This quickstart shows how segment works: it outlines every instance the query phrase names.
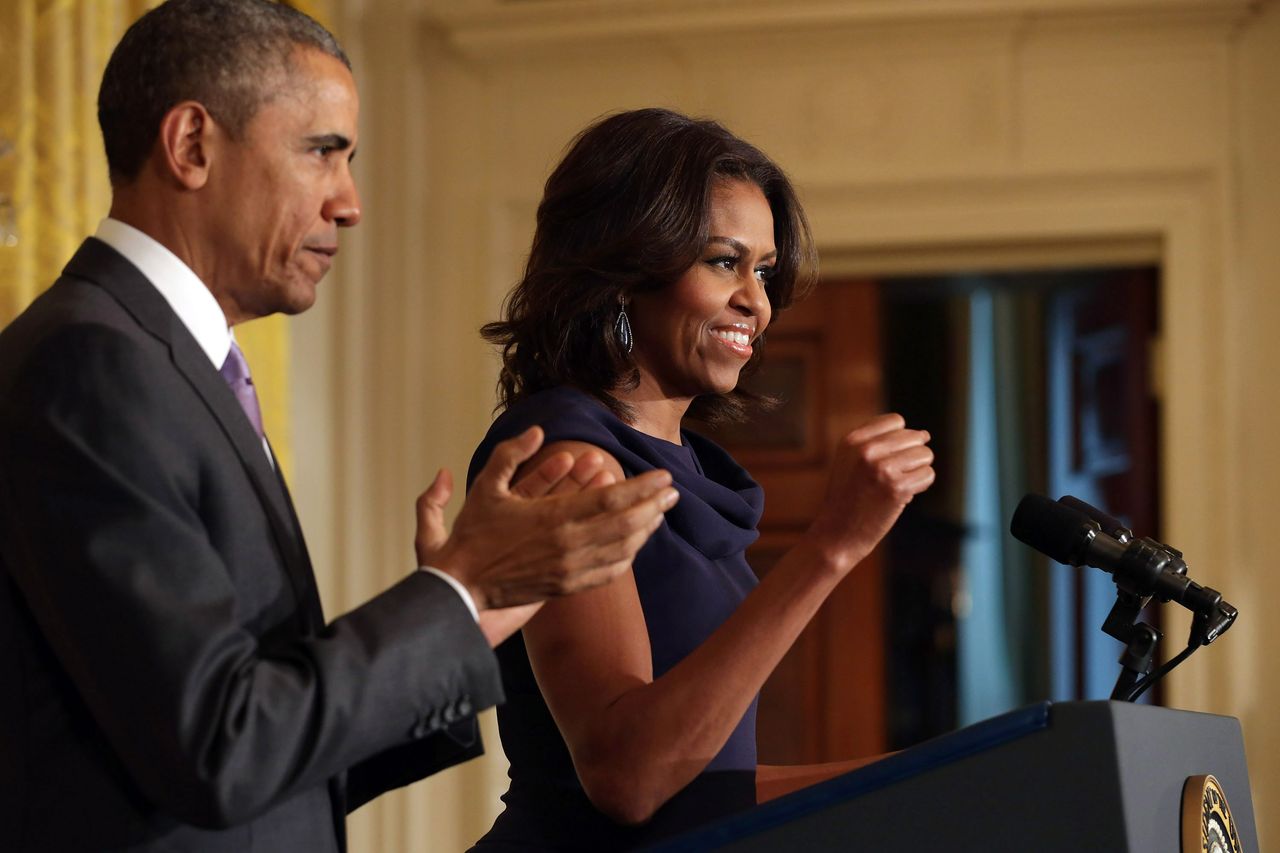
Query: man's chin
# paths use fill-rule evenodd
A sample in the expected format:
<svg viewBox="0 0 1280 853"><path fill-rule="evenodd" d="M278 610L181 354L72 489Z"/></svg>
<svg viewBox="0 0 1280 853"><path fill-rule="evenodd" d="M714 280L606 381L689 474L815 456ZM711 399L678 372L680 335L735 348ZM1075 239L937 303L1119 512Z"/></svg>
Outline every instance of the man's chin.
<svg viewBox="0 0 1280 853"><path fill-rule="evenodd" d="M294 281L284 292L280 294L281 298L273 313L279 313L287 315L298 315L308 310L316 303L318 282L302 281Z"/></svg>
<svg viewBox="0 0 1280 853"><path fill-rule="evenodd" d="M276 293L273 298L261 300L250 314L242 319L241 322L254 319L259 319L278 314L291 316L303 313L313 306L316 298L314 290L306 291L291 290L287 293Z"/></svg>

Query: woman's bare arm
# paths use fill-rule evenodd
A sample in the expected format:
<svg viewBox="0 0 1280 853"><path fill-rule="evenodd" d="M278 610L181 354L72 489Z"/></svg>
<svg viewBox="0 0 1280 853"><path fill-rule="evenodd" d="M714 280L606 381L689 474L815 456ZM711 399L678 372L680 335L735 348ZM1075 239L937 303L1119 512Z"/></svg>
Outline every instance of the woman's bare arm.
<svg viewBox="0 0 1280 853"><path fill-rule="evenodd" d="M837 452L825 510L803 541L785 555L725 623L688 657L656 681L653 677L647 631L633 576L628 572L605 586L547 603L525 628L525 640L534 674L568 746L584 790L597 808L620 823L640 823L702 771L723 745L774 668L839 580L876 545L912 496L927 487L934 479L926 434L904 429L898 416L886 416L850 433ZM583 443L557 442L542 453L600 451ZM623 477L618 462L606 454L604 470Z"/></svg>

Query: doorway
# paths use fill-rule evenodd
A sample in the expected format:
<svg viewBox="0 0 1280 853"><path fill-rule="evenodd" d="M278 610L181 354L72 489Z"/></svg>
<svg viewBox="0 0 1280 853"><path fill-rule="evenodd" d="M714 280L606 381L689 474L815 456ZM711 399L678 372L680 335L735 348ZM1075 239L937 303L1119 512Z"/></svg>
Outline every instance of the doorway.
<svg viewBox="0 0 1280 853"><path fill-rule="evenodd" d="M765 487L767 498L760 539L747 556L761 576L799 538L821 502L829 450L844 432L881 411L900 411L911 426L929 430L938 460L936 485L910 505L883 545L841 584L769 681L762 694L758 740L763 764L835 760L897 749L1032 701L1107 697L1116 673L1117 644L1098 630L1115 594L1105 573L1053 565L1007 535L1009 517L1023 493L1073 494L1124 519L1139 533L1158 536L1158 406L1151 376L1151 349L1156 338L1158 271L1152 266L1133 267L830 280L770 328L764 366L747 385L784 401L778 409L714 433Z"/></svg>

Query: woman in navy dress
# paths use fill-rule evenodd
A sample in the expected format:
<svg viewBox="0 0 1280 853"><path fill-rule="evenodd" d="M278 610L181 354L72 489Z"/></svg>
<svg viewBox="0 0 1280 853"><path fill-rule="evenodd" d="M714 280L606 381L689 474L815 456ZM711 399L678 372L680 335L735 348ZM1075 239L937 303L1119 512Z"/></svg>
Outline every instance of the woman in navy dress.
<svg viewBox="0 0 1280 853"><path fill-rule="evenodd" d="M540 424L547 442L529 467L565 451L600 473L588 485L660 468L670 471L681 498L623 575L608 585L546 603L517 634L498 648L508 701L498 711L502 743L511 765L505 810L476 850L620 850L653 841L849 769L853 763L789 769L757 765L754 714L761 685L836 584L873 549L910 499L934 481L927 433L907 429L898 415L884 415L848 434L838 445L822 514L760 583L744 559L763 507L763 491L724 450L683 426L686 416L712 422L741 418L756 401L738 387L739 376L760 361L765 327L812 284L813 254L806 220L787 177L762 153L715 123L651 108L608 117L582 132L548 180L524 277L508 299L503 320L485 327L486 338L502 346L501 414L471 460L477 472L497 442Z"/></svg>

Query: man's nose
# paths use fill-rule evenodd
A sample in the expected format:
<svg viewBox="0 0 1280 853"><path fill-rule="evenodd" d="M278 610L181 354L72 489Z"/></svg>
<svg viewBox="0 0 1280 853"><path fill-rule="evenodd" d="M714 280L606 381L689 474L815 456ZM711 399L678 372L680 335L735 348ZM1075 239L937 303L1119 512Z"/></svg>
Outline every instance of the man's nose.
<svg viewBox="0 0 1280 853"><path fill-rule="evenodd" d="M360 198L353 179L348 175L337 193L326 204L325 218L331 220L341 227L352 227L359 223L362 216Z"/></svg>

